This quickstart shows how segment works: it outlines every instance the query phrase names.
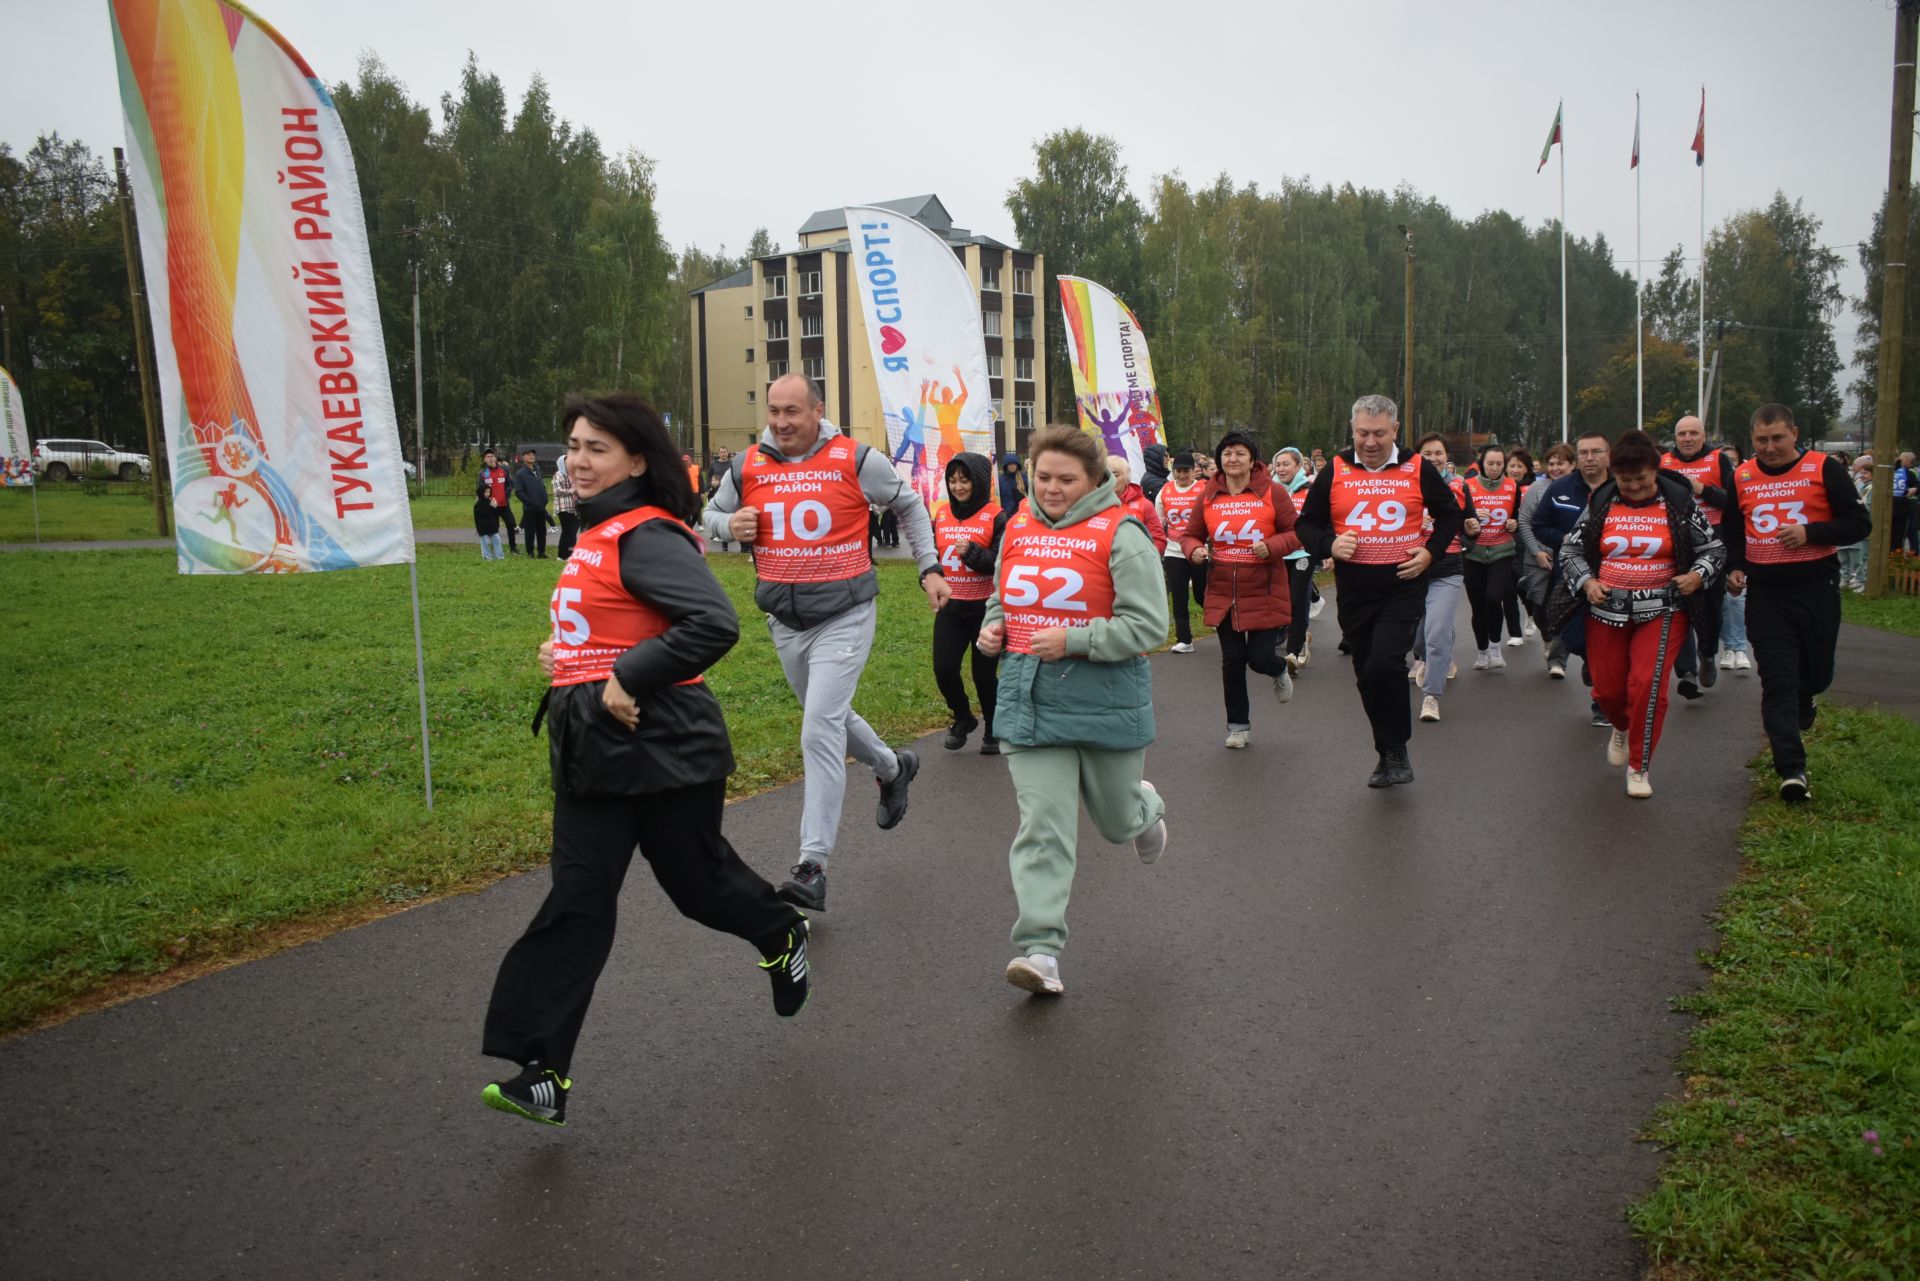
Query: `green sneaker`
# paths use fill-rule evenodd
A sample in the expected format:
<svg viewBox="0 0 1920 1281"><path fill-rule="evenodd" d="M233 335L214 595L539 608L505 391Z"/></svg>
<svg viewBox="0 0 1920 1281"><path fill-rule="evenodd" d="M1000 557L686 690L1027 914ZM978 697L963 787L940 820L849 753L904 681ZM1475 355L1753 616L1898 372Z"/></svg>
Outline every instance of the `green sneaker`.
<svg viewBox="0 0 1920 1281"><path fill-rule="evenodd" d="M487 1084L482 1093L483 1102L490 1108L543 1124L564 1127L566 1099L571 1087L570 1080L535 1061L527 1064L519 1075L509 1080Z"/></svg>

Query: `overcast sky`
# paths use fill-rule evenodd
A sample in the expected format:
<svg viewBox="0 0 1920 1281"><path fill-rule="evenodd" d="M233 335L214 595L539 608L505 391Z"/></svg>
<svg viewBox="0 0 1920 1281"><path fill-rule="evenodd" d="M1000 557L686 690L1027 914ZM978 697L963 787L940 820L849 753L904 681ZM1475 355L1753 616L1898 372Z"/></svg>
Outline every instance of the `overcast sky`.
<svg viewBox="0 0 1920 1281"><path fill-rule="evenodd" d="M1854 244L1867 234L1886 179L1894 18L1889 0L1475 0L1453 4L1416 0L1225 0L979 3L633 3L629 0L324 0L257 0L256 6L329 82L351 77L362 51L375 51L418 99L436 105L471 49L516 100L535 71L546 76L557 112L596 131L608 152L635 146L657 160L662 226L672 242L739 248L760 224L785 246L813 209L937 191L960 225L1014 241L1004 195L1032 167L1031 144L1055 129L1078 126L1117 138L1137 193L1163 172L1275 186L1286 176L1388 189L1405 182L1467 216L1498 207L1536 223L1557 211L1557 161L1534 173L1557 100L1566 99L1568 226L1578 234L1604 233L1623 268L1633 259L1634 186L1629 167L1636 89L1643 96L1644 246L1651 262L1678 242L1696 253L1700 193L1690 147L1703 82L1708 96L1707 220L1767 202L1777 188L1804 200L1848 261L1843 286L1860 291ZM0 138L19 152L50 130L108 152L123 136L105 0L0 0ZM1836 325L1842 357L1852 356L1852 314Z"/></svg>

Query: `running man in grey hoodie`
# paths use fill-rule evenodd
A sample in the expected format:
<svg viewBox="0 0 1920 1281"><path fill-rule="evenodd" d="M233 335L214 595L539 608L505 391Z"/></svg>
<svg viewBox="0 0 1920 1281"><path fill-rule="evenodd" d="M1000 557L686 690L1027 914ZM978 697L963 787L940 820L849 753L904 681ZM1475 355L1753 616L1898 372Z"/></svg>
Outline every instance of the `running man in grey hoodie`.
<svg viewBox="0 0 1920 1281"><path fill-rule="evenodd" d="M804 802L799 862L779 892L786 901L807 910L825 910L826 868L836 842L845 792L846 757L850 755L873 770L880 792L877 821L883 830L897 826L908 808L908 787L920 764L915 752L890 748L850 706L875 636L878 587L868 539L869 505L893 511L914 555L928 603L937 612L951 596L939 565L927 512L912 487L900 478L884 453L856 443L823 417L824 402L811 381L798 374L777 379L767 391L767 426L757 447L735 459L704 511L701 524L710 537L742 542L752 549L756 574L755 603L764 613L786 677L803 709Z"/></svg>

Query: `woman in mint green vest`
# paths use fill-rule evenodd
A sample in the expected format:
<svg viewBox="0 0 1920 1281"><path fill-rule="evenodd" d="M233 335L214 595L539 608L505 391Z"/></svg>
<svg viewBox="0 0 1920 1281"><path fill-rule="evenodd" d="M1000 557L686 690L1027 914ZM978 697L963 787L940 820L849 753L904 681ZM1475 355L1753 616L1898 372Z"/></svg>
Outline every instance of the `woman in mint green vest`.
<svg viewBox="0 0 1920 1281"><path fill-rule="evenodd" d="M1009 854L1019 913L1011 938L1019 952L1006 969L1007 981L1030 992L1052 995L1063 991L1057 959L1067 940L1065 913L1074 878L1079 807L1082 803L1102 835L1115 844L1130 843L1143 863L1155 863L1167 845L1163 801L1142 777L1145 749L1155 736L1150 665L1144 654L1165 643L1170 616L1159 554L1139 519L1125 515L1107 472L1100 439L1071 427L1049 426L1032 440L1029 501L1025 510L1036 525L1076 545L1111 531L1106 563L1113 604L1089 608L1082 626L1043 626L1031 633L1028 652L1006 652L1001 662L995 724L1016 790L1021 822ZM1010 522L977 645L986 656L1001 654L1007 642L1009 596L1016 611L1027 598L1071 612L1077 599L1105 601L1107 583L1076 584L1077 572L1059 568L1032 573L1011 548L1016 526ZM1047 589L1043 599L1031 586L1036 580Z"/></svg>

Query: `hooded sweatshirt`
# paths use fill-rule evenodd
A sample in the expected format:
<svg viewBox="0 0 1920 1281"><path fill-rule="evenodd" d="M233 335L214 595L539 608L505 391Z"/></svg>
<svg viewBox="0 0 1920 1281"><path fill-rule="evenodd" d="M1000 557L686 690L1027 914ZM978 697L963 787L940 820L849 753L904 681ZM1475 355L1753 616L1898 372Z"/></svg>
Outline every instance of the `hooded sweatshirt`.
<svg viewBox="0 0 1920 1281"><path fill-rule="evenodd" d="M948 486L948 498L941 504L955 518L964 520L974 515L992 499L992 467L985 455L969 452L961 452L953 456L948 463L945 475ZM996 564L998 549L1005 526L1012 513L1001 503L1000 510L993 523L990 540L986 546L975 544L960 557L967 567L979 573L992 574ZM972 482L972 495L965 503L952 499L950 479L957 470L965 473Z"/></svg>
<svg viewBox="0 0 1920 1281"><path fill-rule="evenodd" d="M1013 452L1003 452L1000 456L998 470L999 501L1004 512L1012 513L1024 498L1024 471L1019 456ZM1016 485L1016 477L1020 478L1020 486Z"/></svg>
<svg viewBox="0 0 1920 1281"><path fill-rule="evenodd" d="M1163 444L1152 444L1143 449L1143 474L1139 484L1146 498L1150 501L1156 499L1159 492L1169 479L1168 452Z"/></svg>
<svg viewBox="0 0 1920 1281"><path fill-rule="evenodd" d="M1032 654L1003 653L994 715L996 735L1010 747L1074 746L1129 751L1150 745L1155 735L1150 665L1144 654L1164 644L1170 620L1164 575L1149 537L1137 521L1127 520L1115 532L1109 562L1115 597L1112 616L1067 631L1067 658L1045 663ZM1081 498L1057 521L1049 519L1037 503L1030 504L1031 517L1050 530L1070 527L1120 504L1109 479ZM983 625L991 627L1004 621L999 591L989 599Z"/></svg>

